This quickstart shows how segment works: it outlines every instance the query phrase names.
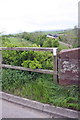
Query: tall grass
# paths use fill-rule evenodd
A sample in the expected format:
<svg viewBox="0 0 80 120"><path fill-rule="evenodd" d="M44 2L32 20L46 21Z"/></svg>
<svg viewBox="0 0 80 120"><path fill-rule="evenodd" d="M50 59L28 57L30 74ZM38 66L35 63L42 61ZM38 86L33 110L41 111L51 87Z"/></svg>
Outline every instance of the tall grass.
<svg viewBox="0 0 80 120"><path fill-rule="evenodd" d="M42 103L46 103L51 104L57 106L65 107L67 108L71 108L76 110L80 110L80 101L79 96L80 98L79 90L80 92L80 87L75 85L71 86L66 86L66 87L58 85L59 84L54 84L53 77L52 75L41 74L37 73L21 71L18 70L4 69L2 71L2 90L9 93L16 95L17 95L30 99L42 102Z"/></svg>

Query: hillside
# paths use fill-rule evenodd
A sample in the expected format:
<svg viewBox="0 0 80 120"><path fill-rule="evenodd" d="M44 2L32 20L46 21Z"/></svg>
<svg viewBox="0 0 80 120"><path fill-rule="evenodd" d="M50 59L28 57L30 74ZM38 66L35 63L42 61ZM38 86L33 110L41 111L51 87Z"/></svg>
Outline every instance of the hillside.
<svg viewBox="0 0 80 120"><path fill-rule="evenodd" d="M55 35L55 34L59 36L59 40L63 42L71 45L75 48L76 47L78 47L78 28L76 27L73 29L62 30L50 31L43 31L43 33L47 35L48 34L50 34Z"/></svg>
<svg viewBox="0 0 80 120"><path fill-rule="evenodd" d="M38 46L43 47L58 47L60 50L65 49L71 48L66 45L69 44L73 46L74 48L79 46L78 43L78 36L77 38L78 34L78 29L75 27L74 29L55 31L39 31L28 33L30 32L24 32L16 34L3 35L2 38L2 42L4 47L6 44L8 44L6 45L13 44L14 46L25 47L29 47L33 46L38 47ZM53 35L57 35L59 37L56 39L59 43L59 46L57 43L57 46L52 44L54 43L53 39L51 39L47 38L48 33L49 34ZM61 42L65 42L64 43L62 44ZM68 44L64 44L65 43L66 43ZM61 41L60 43L59 41L60 41ZM4 44L5 42L5 45Z"/></svg>
<svg viewBox="0 0 80 120"><path fill-rule="evenodd" d="M72 45L74 48L77 47L78 47L78 29L77 28L73 29L64 31L63 35L60 35L59 40L60 38L60 42L61 41L68 44Z"/></svg>
<svg viewBox="0 0 80 120"><path fill-rule="evenodd" d="M28 47L32 46L32 42L30 41L28 41L19 37L12 36L14 37L8 36L2 36L2 46L7 46L11 47L9 46L20 47L24 47L22 46L27 47Z"/></svg>

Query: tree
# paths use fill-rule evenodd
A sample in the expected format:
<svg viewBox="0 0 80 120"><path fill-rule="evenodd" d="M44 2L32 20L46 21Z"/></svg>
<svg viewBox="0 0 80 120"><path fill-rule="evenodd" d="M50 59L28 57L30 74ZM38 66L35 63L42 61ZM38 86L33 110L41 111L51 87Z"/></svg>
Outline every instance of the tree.
<svg viewBox="0 0 80 120"><path fill-rule="evenodd" d="M44 40L43 47L58 47L59 45L59 43L57 39L46 38L48 39L45 41Z"/></svg>
<svg viewBox="0 0 80 120"><path fill-rule="evenodd" d="M39 35L36 39L36 41L35 41L38 46L39 44L42 48L44 42L46 39L46 35Z"/></svg>

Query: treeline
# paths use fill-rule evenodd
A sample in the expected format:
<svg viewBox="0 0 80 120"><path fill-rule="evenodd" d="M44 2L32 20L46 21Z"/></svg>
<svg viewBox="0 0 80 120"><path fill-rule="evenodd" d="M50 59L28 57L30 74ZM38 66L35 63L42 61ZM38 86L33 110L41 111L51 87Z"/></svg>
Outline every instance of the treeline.
<svg viewBox="0 0 80 120"><path fill-rule="evenodd" d="M58 34L59 37L57 39L53 39L49 38L46 37L48 33L43 32L39 31L41 32L34 32L30 33L28 32L24 32L16 34L3 35L2 38L3 43L5 40L3 39L7 39L7 41L9 41L8 43L12 42L8 39L15 38L19 39L23 41L24 40L32 43L33 44L37 44L34 46L36 47L36 45L41 47L59 47L60 51L61 49L59 45L59 42L57 41L63 41L61 42L67 43L71 45L75 48L75 47L79 47L79 46L78 42L79 44L78 37L78 29L75 25L74 29L66 30L63 31L65 32L59 32L58 30L58 33L53 32L55 31L51 32L51 34L55 35L53 34ZM64 48L65 47L61 48L64 49ZM27 47L27 44L26 45Z"/></svg>
<svg viewBox="0 0 80 120"><path fill-rule="evenodd" d="M13 35L10 35L12 34L2 36L3 45L5 41L5 38L8 43L10 42L9 39L9 38L14 37L15 38L19 38L23 40L23 39L27 41L32 42L34 44L35 44L40 47L58 47L59 45L58 39L55 39L47 38L46 35L42 34L42 32L38 32L30 33L25 32L17 34ZM27 46L27 45L26 44L26 46Z"/></svg>

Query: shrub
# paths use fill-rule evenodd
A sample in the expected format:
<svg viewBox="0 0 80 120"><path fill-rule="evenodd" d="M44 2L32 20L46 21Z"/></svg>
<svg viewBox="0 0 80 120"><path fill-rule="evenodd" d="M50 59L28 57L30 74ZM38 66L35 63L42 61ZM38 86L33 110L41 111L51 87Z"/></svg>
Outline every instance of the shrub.
<svg viewBox="0 0 80 120"><path fill-rule="evenodd" d="M59 45L58 39L54 39L48 38L47 39L45 42L44 40L43 47L58 47Z"/></svg>

